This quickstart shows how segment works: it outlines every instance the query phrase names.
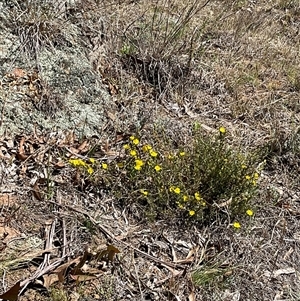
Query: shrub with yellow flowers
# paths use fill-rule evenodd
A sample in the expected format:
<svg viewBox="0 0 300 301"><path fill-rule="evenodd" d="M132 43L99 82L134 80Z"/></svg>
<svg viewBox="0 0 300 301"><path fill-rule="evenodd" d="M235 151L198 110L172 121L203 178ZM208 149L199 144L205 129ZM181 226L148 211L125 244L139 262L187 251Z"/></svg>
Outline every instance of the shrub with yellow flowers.
<svg viewBox="0 0 300 301"><path fill-rule="evenodd" d="M236 217L242 214L251 218L254 214L252 210L251 201L257 190L261 170L256 167L258 158L254 155L248 155L238 150L228 146L227 139L228 132L225 127L220 127L216 135L205 135L200 128L194 130L190 143L183 148L176 149L166 140L161 140L157 143L153 144L133 135L125 143L119 158L114 162L97 164L97 173L118 199L124 199L128 202L139 202L147 216L163 218L167 216L182 217L186 219L203 221L223 214L227 217L231 215L234 228L238 228ZM89 163L74 160L70 163L77 167L81 166L88 171ZM96 168L95 161L93 167Z"/></svg>

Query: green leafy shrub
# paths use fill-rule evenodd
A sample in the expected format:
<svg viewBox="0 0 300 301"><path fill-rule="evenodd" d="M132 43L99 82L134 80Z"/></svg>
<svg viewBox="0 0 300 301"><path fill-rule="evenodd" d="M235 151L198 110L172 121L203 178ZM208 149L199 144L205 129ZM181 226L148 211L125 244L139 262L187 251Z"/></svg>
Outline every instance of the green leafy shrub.
<svg viewBox="0 0 300 301"><path fill-rule="evenodd" d="M179 217L202 221L215 218L222 215L234 218L241 213L254 214L249 206L252 198L255 194L260 171L255 168L257 159L254 155L248 156L228 146L226 139L226 129L221 127L218 134L213 136L205 135L201 129L195 131L190 143L185 148L174 150L168 141L161 141L161 147L151 145L132 135L127 144L123 145L124 153L115 161L108 163L100 163L92 176L95 186L100 183L110 189L117 199L122 200L128 205L135 201L144 208L147 216L154 218Z"/></svg>

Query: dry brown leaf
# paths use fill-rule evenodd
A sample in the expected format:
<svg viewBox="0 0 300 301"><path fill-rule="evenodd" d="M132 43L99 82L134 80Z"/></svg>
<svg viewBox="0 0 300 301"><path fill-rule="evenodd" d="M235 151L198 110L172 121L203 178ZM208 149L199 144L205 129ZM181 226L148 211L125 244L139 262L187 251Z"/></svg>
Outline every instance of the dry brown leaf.
<svg viewBox="0 0 300 301"><path fill-rule="evenodd" d="M64 282L65 277L67 270L73 263L77 263L77 265L80 261L80 257L78 257L74 259L70 261L69 261L66 263L61 265L52 272L55 273L56 273L58 277L58 281L62 283Z"/></svg>
<svg viewBox="0 0 300 301"><path fill-rule="evenodd" d="M5 293L0 295L0 299L6 300L9 301L17 301L19 292L20 290L20 285L21 281L18 281L17 283L6 292Z"/></svg>
<svg viewBox="0 0 300 301"><path fill-rule="evenodd" d="M50 274L48 275L44 275L43 278L44 282L43 280L43 286L48 289L49 289L51 285L59 281L58 274Z"/></svg>
<svg viewBox="0 0 300 301"><path fill-rule="evenodd" d="M58 168L64 168L66 165L64 161L57 161L59 162L55 163L55 167Z"/></svg>
<svg viewBox="0 0 300 301"><path fill-rule="evenodd" d="M81 269L87 260L90 255L89 251L86 249L84 252L83 256L81 257L80 261L72 270L70 274L75 275L80 275L81 273Z"/></svg>
<svg viewBox="0 0 300 301"><path fill-rule="evenodd" d="M116 137L115 142L126 141L128 140L131 135L131 134L126 133L122 132L117 132L117 136Z"/></svg>
<svg viewBox="0 0 300 301"><path fill-rule="evenodd" d="M112 245L108 245L106 249L99 252L95 255L96 260L101 261L99 260L106 259L106 255L107 256L107 260L113 262L113 259L116 253L120 253L120 250L115 247Z"/></svg>
<svg viewBox="0 0 300 301"><path fill-rule="evenodd" d="M88 143L88 141L86 140L82 142L78 148L77 148L80 153L85 152L89 150Z"/></svg>
<svg viewBox="0 0 300 301"><path fill-rule="evenodd" d="M79 153L79 150L78 149L71 146L70 145L69 149L72 153L77 154Z"/></svg>
<svg viewBox="0 0 300 301"><path fill-rule="evenodd" d="M21 161L25 161L28 157L28 156L22 153L17 153L17 159Z"/></svg>
<svg viewBox="0 0 300 301"><path fill-rule="evenodd" d="M120 250L113 246L114 245L110 245L107 247L108 253L108 257L109 261L111 261L112 262L116 253L120 253Z"/></svg>
<svg viewBox="0 0 300 301"><path fill-rule="evenodd" d="M43 199L42 195L36 182L33 187L33 191L32 189L33 195L37 200L42 201Z"/></svg>
<svg viewBox="0 0 300 301"><path fill-rule="evenodd" d="M189 301L196 301L196 297L194 292L192 292L190 293L188 299L189 297Z"/></svg>

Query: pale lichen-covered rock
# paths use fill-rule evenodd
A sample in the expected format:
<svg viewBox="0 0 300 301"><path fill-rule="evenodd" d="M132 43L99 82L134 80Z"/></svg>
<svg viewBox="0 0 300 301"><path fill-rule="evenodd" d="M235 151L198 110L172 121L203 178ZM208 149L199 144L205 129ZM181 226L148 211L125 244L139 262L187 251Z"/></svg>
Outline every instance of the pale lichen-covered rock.
<svg viewBox="0 0 300 301"><path fill-rule="evenodd" d="M29 132L35 127L42 130L60 130L73 129L82 135L95 135L105 122L105 117L103 105L109 106L109 102L112 101L102 85L100 74L94 71L87 55L89 46L82 42L81 32L77 25L72 23L65 15L57 13L57 7L51 7L46 9L47 14L41 14L39 5L33 6L17 21L13 18L13 14L21 13L22 7L0 2L0 103L1 109L0 134L8 133ZM35 27L38 22L43 23L43 27L35 31ZM40 38L40 43L36 42L34 38ZM47 5L52 5L50 1Z"/></svg>

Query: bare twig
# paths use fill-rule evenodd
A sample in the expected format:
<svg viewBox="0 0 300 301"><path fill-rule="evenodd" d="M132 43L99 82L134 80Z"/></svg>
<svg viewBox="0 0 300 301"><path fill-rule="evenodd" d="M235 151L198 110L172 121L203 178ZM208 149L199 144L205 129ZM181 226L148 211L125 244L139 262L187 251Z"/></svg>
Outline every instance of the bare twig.
<svg viewBox="0 0 300 301"><path fill-rule="evenodd" d="M50 270L54 269L53 268L52 269L54 263L50 264L49 260L50 258L50 254L51 253L48 252L44 253L44 259L43 261L37 269L35 273L29 278L20 283L22 288L19 293L19 296L23 292L30 283L41 276L41 275L45 274L49 271L49 267L51 267ZM45 244L45 248L44 252L52 248L53 238L55 231L55 227L56 223L54 219L52 222L47 221L46 223L45 232L45 240L46 240ZM59 261L61 264L63 256ZM54 268L57 266L55 264Z"/></svg>

